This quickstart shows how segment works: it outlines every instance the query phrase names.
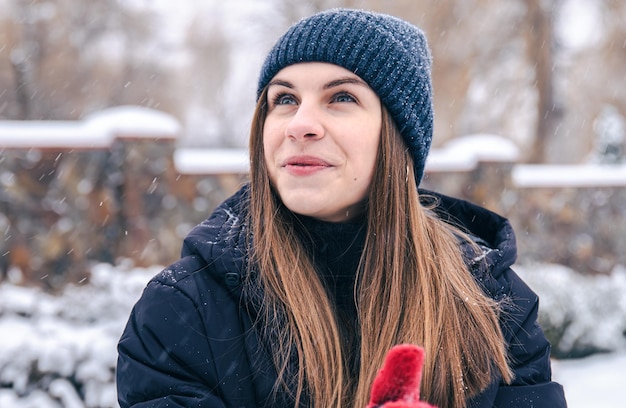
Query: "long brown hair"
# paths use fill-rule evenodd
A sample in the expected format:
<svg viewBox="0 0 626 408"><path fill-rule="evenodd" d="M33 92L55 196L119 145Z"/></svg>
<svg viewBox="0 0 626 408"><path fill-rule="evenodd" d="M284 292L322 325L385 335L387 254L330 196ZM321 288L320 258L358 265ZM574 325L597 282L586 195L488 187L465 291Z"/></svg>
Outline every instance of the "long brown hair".
<svg viewBox="0 0 626 408"><path fill-rule="evenodd" d="M460 240L466 237L460 230L438 218L433 210L420 203L411 158L391 118L383 106L382 136L367 206L367 230L365 246L358 269L355 296L358 312L360 347L360 365L358 378L348 375L348 350L338 326L335 310L306 250L298 238L291 213L282 204L270 183L263 150L263 126L267 112L266 95L263 91L254 114L250 137L251 165L250 196L250 224L253 237L252 259L264 294L261 310L264 322L284 322L282 326L267 328L276 335L273 354L279 377L277 392L292 392L297 405L306 389L313 407L363 407L367 405L371 384L389 349L398 343L414 343L424 347L426 354L422 385L422 398L441 407L466 407L466 399L477 394L499 375L507 382L511 380L505 342L498 324L499 305L482 293L469 271L460 249ZM294 361L298 364L295 372L289 368Z"/></svg>

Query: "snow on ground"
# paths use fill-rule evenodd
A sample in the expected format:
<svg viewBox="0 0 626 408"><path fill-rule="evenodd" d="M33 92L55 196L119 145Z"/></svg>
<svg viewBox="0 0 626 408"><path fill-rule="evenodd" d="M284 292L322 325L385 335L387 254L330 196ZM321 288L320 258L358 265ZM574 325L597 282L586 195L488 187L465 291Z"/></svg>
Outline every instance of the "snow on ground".
<svg viewBox="0 0 626 408"><path fill-rule="evenodd" d="M553 361L553 379L563 385L568 402L568 408L620 408L626 406L624 385L626 385L626 351L592 356L582 359L559 361Z"/></svg>
<svg viewBox="0 0 626 408"><path fill-rule="evenodd" d="M68 286L59 297L49 294L38 289L22 287L6 282L0 284L0 408L83 408L90 407L117 408L114 378L117 343L132 307L148 280L160 270L159 266L148 268L136 268L126 262L116 266L100 264L93 266L89 282ZM624 407L622 386L626 377L626 348L616 348L613 352L576 360L554 361L554 379L564 385L570 408L607 407ZM546 304L557 301L562 288L580 285L580 277L568 276L575 272L554 265L542 266L533 265L532 273L520 268L533 285L541 286L541 295L546 298ZM579 312L586 309L579 307L578 312L585 321L577 325L593 331L594 325L607 326L598 308L587 308L587 312L595 310L596 314ZM622 272L618 271L617 276L611 285L593 286L588 280L582 283L590 289L603 287L602 297L609 299L608 287L613 286L618 293L614 297L620 298ZM538 276L554 275L553 281L539 281ZM606 341L601 337L583 337L588 341ZM608 318L619 321L620 312L616 311ZM579 301L591 298L580 296ZM620 344L619 338L612 345ZM556 294L550 294L551 287Z"/></svg>

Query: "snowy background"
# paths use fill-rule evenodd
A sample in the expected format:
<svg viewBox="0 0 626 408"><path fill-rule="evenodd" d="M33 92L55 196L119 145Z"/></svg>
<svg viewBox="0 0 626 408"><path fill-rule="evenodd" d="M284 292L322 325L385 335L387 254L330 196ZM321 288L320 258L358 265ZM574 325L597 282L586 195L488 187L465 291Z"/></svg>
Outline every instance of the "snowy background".
<svg viewBox="0 0 626 408"><path fill-rule="evenodd" d="M99 264L91 266L89 279L65 287L61 293L53 295L36 288L19 286L7 281L0 283L0 408L117 407L114 381L117 343L132 307L147 282L162 267L138 268L128 261L121 261L115 265ZM570 407L624 407L626 372L626 267L618 266L610 276L587 277L560 265L522 264L516 269L541 297L540 319L547 331L559 330L557 347L561 350L590 350L591 356L553 362L554 379L564 385ZM190 1L172 2L168 0L135 0L127 3L139 9L152 8L159 10L162 37L153 37L154 45L145 47L145 53L152 53L180 70L197 64L189 50L181 52L185 29L195 14L212 15L227 28L228 41L248 44L236 49L230 57L232 71L223 88L231 92L217 93L225 110L221 114L233 127L227 134L246 135L249 122L241 119L241 110L251 111L253 102L251 97L243 109L240 95L254 95L253 82L268 38L274 38L273 32L261 37L256 34L260 25L281 31L285 21L274 21L269 2L247 1L198 4ZM564 12L557 21L557 33L561 41L571 52L592 47L599 41L601 18L592 6L595 0L566 0L564 4ZM626 182L626 167L593 167L577 174L568 166L546 174L546 168L519 166L514 178L518 184L573 185L583 182L595 184ZM187 128L202 128L194 139L205 139L222 132L218 114L206 110L205 103L198 95L187 95L194 102L184 118ZM122 59L125 45L115 36L106 36L101 44L113 61L118 53ZM196 162L191 155L198 151L178 151L182 157L178 162L191 167L185 170L193 173ZM430 166L447 166L450 162L432 155ZM229 163L246 163L239 151ZM456 166L464 164L456 156L452 162ZM245 145L243 138L234 145Z"/></svg>
<svg viewBox="0 0 626 408"><path fill-rule="evenodd" d="M98 264L93 266L88 283L67 286L61 294L54 296L35 288L27 288L5 283L0 285L0 382L0 408L117 407L114 374L116 359L116 345L132 307L148 280L159 271L161 267L137 268L128 262L122 262L118 265ZM626 350L622 333L626 325L626 269L617 270L611 277L587 278L557 265L528 265L518 268L519 272L540 295L542 302L542 321L562 324L563 320L571 321L562 340L571 344L580 342L603 349L607 352L580 359L553 361L554 379L564 384L570 408L609 407L624 407L623 387L626 376Z"/></svg>

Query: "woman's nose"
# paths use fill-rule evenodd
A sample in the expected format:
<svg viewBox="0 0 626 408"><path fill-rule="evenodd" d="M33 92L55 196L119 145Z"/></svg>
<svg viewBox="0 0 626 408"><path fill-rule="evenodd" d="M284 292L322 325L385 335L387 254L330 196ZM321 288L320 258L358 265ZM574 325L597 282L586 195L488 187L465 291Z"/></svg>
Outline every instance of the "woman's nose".
<svg viewBox="0 0 626 408"><path fill-rule="evenodd" d="M295 139L317 139L323 137L324 132L324 128L321 121L321 115L319 109L312 103L303 102L299 105L297 110L290 120L285 130L287 137Z"/></svg>

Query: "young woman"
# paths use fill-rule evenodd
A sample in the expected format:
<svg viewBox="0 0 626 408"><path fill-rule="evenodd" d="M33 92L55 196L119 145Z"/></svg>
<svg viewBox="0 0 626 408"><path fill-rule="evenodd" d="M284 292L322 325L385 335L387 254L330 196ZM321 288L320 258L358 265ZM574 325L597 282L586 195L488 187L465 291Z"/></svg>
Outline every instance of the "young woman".
<svg viewBox="0 0 626 408"><path fill-rule="evenodd" d="M184 240L182 258L151 280L134 309L120 342L117 381L121 407L366 407L372 382L390 348L399 343L416 343L426 350L421 396L438 407L565 407L562 386L550 381L550 347L537 322L537 297L510 268L516 257L514 235L508 222L500 216L466 202L418 189L431 141L433 118L429 52L424 34L411 24L390 16L355 10L337 9L316 14L293 25L272 48L262 68L250 140L251 181L219 207Z"/></svg>

